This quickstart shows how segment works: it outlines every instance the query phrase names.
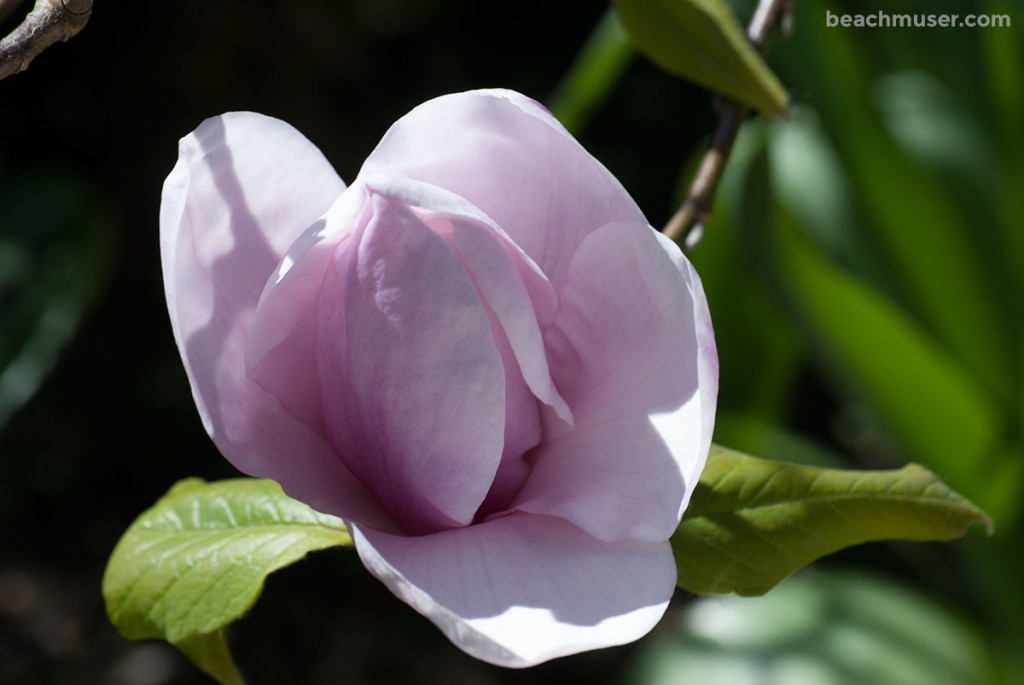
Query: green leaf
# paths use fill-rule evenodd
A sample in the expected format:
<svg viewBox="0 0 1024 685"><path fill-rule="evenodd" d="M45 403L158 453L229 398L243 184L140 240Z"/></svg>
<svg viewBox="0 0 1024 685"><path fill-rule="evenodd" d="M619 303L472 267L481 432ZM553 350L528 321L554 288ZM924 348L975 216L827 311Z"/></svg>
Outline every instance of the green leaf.
<svg viewBox="0 0 1024 685"><path fill-rule="evenodd" d="M942 472L955 485L1001 521L1012 508L1020 489L992 489L994 466L1002 469L997 480L1010 479L1002 485L1015 486L1021 481L1015 462L994 463L988 458L1003 437L1003 419L999 408L960 364L897 307L851 275L839 269L815 251L788 222L789 218L780 212L776 216L774 237L779 280L816 338L823 343L831 361L838 363L852 386L872 404L913 456Z"/></svg>
<svg viewBox="0 0 1024 685"><path fill-rule="evenodd" d="M227 643L223 629L204 634L180 640L176 645L191 661L222 685L244 685L244 680L232 658Z"/></svg>
<svg viewBox="0 0 1024 685"><path fill-rule="evenodd" d="M231 660L221 630L252 607L260 593L266 576L316 550L352 543L342 520L320 513L286 496L275 482L262 479L236 479L208 483L196 478L181 481L130 526L113 551L103 579L103 592L110 621L128 639L161 638L177 645L204 670L224 685L243 682Z"/></svg>
<svg viewBox="0 0 1024 685"><path fill-rule="evenodd" d="M671 539L679 573L678 586L693 593L734 592L743 595L763 594L794 571L819 558L846 547L872 541L899 539L919 541L955 539L976 523L992 524L983 512L948 487L926 468L912 464L893 471L834 470L762 460L715 445L679 528Z"/></svg>
<svg viewBox="0 0 1024 685"><path fill-rule="evenodd" d="M983 235L997 228L970 218L969 208L956 205L954 191L931 169L915 161L891 135L875 103L876 83L870 70L884 32L879 33L876 40L859 40L857 32L825 28L819 19L835 4L829 0L807 0L795 3L796 23L811 29L796 31L777 58L793 89L813 94L813 103L853 182L854 197L863 216L860 226L875 242L901 292L895 294L909 303L908 309L982 384L985 390L1009 407L1015 394L1007 369L1014 366L1011 326L1016 311L1008 308L995 276L1001 264L986 263L982 256ZM988 183L999 184L1002 170L990 163ZM892 31L889 36L905 45L907 37ZM1007 230L1020 235L1019 224L1007 224ZM921 121L912 125L923 128Z"/></svg>
<svg viewBox="0 0 1024 685"><path fill-rule="evenodd" d="M719 196L700 247L689 256L701 277L711 310L715 313L715 329L721 370L720 374L719 413L741 413L772 421L781 420L798 381L805 353L804 346L751 265L750 244L740 232L740 215L735 209L750 162L763 147L763 120L754 119L741 129L720 187ZM687 187L693 174L684 174Z"/></svg>
<svg viewBox="0 0 1024 685"><path fill-rule="evenodd" d="M615 5L626 28L637 48L665 70L684 77L769 114L785 115L787 108L787 96L783 86L752 45L725 0L615 0Z"/></svg>

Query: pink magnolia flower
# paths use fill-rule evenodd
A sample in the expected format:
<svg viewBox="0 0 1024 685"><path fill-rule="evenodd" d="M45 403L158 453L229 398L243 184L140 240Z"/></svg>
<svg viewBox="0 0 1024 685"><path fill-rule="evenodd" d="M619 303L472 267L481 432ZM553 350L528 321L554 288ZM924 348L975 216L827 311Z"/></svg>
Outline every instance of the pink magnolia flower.
<svg viewBox="0 0 1024 685"><path fill-rule="evenodd" d="M243 472L277 480L289 495L348 522L361 560L393 593L433 621L458 647L485 661L515 667L638 639L659 620L674 590L676 569L669 543L710 449L717 388L717 359L709 314L698 276L674 244L652 229L622 186L539 104L511 91L479 91L441 97L419 106L392 126L347 188L319 151L288 124L259 114L231 113L207 121L181 141L179 161L165 182L160 221L164 280L173 329L204 425L221 452Z"/></svg>

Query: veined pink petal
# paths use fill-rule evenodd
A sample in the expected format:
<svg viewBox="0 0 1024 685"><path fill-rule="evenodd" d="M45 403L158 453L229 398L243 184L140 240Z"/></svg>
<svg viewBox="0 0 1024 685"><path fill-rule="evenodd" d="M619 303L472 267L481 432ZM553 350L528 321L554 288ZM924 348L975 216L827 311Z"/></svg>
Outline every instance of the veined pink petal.
<svg viewBox="0 0 1024 685"><path fill-rule="evenodd" d="M325 429L338 455L406 533L417 534L470 523L493 481L502 453L505 412L505 384L502 360L493 339L488 316L467 273L450 247L408 209L370 190L371 218L337 253L319 295L317 342Z"/></svg>
<svg viewBox="0 0 1024 685"><path fill-rule="evenodd" d="M455 251L473 282L491 317L494 339L502 355L505 371L506 403L505 437L501 463L486 500L477 518L504 508L520 488L528 473L525 453L540 442L542 434L538 400L552 407L563 423L572 424L571 412L556 388L549 371L541 332L529 293L516 263L519 252L507 250L499 236L487 225L462 216L428 213L423 218Z"/></svg>
<svg viewBox="0 0 1024 685"><path fill-rule="evenodd" d="M521 249L494 220L464 198L444 188L415 180L398 174L372 172L365 170L357 178L356 183L362 183L394 201L414 209L420 215L451 215L474 221L488 227L499 240L513 259L517 270L530 296L537 321L542 332L547 329L557 308L557 298L550 281L533 259Z"/></svg>
<svg viewBox="0 0 1024 685"><path fill-rule="evenodd" d="M524 269L518 268L516 262L517 253L508 251L491 229L485 225L463 217L442 214L428 215L424 218L434 230L444 236L459 256L486 304L494 313L508 341L526 382L536 397L553 408L563 421L572 423L571 411L555 386L549 370L540 327L528 290L520 275Z"/></svg>
<svg viewBox="0 0 1024 685"><path fill-rule="evenodd" d="M319 298L327 271L331 268L337 249L370 220L371 210L367 191L357 183L347 189L321 219L314 223L295 243L278 268L278 275L267 284L250 327L246 348L246 367L249 378L279 400L286 409L322 433L321 381L317 360L317 312Z"/></svg>
<svg viewBox="0 0 1024 685"><path fill-rule="evenodd" d="M393 125L366 161L359 176L380 172L401 175L441 187L465 198L501 226L520 247L537 262L556 288L560 288L569 260L582 239L607 222L647 223L642 213L618 181L586 151L538 104L511 91L491 90L448 95L423 103Z"/></svg>
<svg viewBox="0 0 1024 685"><path fill-rule="evenodd" d="M438 626L461 649L482 660L506 667L526 667L566 654L630 642L646 634L661 617L674 590L676 571L669 543L627 541L611 544L595 539L562 519L518 513L468 527L415 538L402 537L354 526L353 537L362 562L398 596Z"/></svg>
<svg viewBox="0 0 1024 685"><path fill-rule="evenodd" d="M717 369L711 370L714 350L704 298L695 274L681 257L675 261L668 251L679 248L663 242L652 229L643 225L608 224L586 238L572 260L560 296L560 308L545 338L554 379L575 414L575 430L553 438L534 453L532 473L514 503L519 510L564 517L602 540L613 542L626 539L665 540L672 534L707 457L717 384Z"/></svg>
<svg viewBox="0 0 1024 685"><path fill-rule="evenodd" d="M389 525L379 508L332 454L330 446L306 424L280 408L279 402L245 377L245 339L262 289L292 242L334 202L345 186L318 149L286 123L257 114L233 113L208 120L180 142L178 162L164 184L161 209L161 250L165 287L172 327L204 426L226 458L247 474L276 478L288 493L321 510L385 526Z"/></svg>

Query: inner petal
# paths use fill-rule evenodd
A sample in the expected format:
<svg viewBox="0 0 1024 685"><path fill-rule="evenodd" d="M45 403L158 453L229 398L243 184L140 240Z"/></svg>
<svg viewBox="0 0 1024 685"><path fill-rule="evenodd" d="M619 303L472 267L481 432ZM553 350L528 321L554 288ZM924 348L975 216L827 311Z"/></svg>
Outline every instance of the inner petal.
<svg viewBox="0 0 1024 685"><path fill-rule="evenodd" d="M428 226L444 239L458 255L487 309L494 339L501 354L505 369L506 401L505 443L501 462L494 482L477 516L478 521L505 509L522 486L530 470L524 455L539 444L543 435L540 402L546 404L562 423L572 424L572 412L554 385L548 366L539 319L528 282L534 272L517 264L518 251L506 245L491 227L469 217L439 213L423 215Z"/></svg>
<svg viewBox="0 0 1024 685"><path fill-rule="evenodd" d="M492 335L488 314L467 272L452 249L407 208L371 190L372 218L339 248L325 278L318 302L317 357L322 382L324 426L330 441L347 466L374 495L405 533L416 535L469 524L491 486L500 463L504 444L506 397L503 361Z"/></svg>

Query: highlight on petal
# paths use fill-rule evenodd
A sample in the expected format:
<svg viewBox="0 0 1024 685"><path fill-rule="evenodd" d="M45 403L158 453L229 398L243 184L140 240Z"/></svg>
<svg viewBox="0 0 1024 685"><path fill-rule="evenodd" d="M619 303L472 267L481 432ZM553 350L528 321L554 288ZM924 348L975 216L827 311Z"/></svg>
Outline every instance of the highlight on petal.
<svg viewBox="0 0 1024 685"><path fill-rule="evenodd" d="M627 539L664 540L673 532L707 456L718 376L698 372L714 352L704 300L694 273L672 259L652 229L639 225L609 224L588 236L572 259L560 298L560 308L545 340L554 379L574 412L576 423L573 432L550 439L533 457L533 471L513 505L519 510L562 516L596 537L611 542Z"/></svg>
<svg viewBox="0 0 1024 685"><path fill-rule="evenodd" d="M510 91L492 90L447 95L423 103L393 125L366 161L359 176L378 172L398 174L446 189L466 199L495 221L541 268L557 289L561 284L569 259L586 234L611 221L647 224L642 213L617 180L536 103Z"/></svg>
<svg viewBox="0 0 1024 685"><path fill-rule="evenodd" d="M322 382L323 416L326 432L338 455L407 533L418 534L471 523L493 480L502 456L505 415L505 386L503 364L493 338L488 316L467 273L450 247L407 208L371 191L372 214L367 224L337 251L318 298L317 358Z"/></svg>
<svg viewBox="0 0 1024 685"><path fill-rule="evenodd" d="M471 526L415 538L402 537L354 526L351 534L363 563L399 597L437 625L454 644L475 657L501 666L522 668L567 654L631 642L646 634L662 616L675 587L676 570L669 543L627 541L614 544L599 541L562 519L518 513Z"/></svg>

